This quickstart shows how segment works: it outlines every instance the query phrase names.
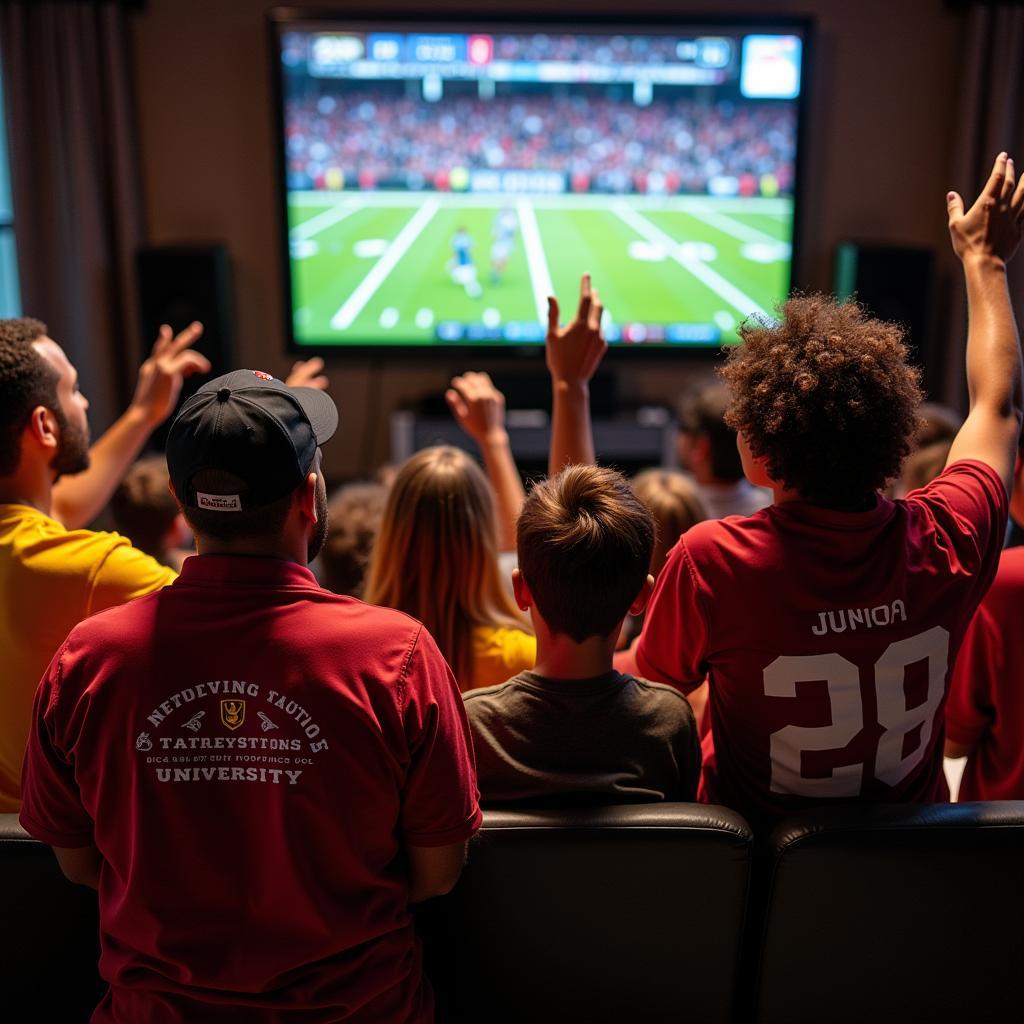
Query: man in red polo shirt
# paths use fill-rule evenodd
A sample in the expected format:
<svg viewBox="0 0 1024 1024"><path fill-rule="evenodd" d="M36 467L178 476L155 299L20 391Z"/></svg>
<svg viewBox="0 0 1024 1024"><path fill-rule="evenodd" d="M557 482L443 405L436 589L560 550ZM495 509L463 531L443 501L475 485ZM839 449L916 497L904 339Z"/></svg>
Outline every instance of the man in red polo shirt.
<svg viewBox="0 0 1024 1024"><path fill-rule="evenodd" d="M259 372L237 371L207 384L183 406L166 442L172 486L197 537L200 554L187 560L179 581L158 594L95 616L76 627L56 654L38 690L24 776L21 822L30 833L51 845L69 878L99 888L103 974L111 988L92 1020L105 1022L427 1022L432 1008L408 904L450 890L462 868L466 841L480 824L474 766L460 691L433 641L415 619L322 591L306 566L326 535L326 501L318 447L337 429L337 411L324 392L289 387Z"/></svg>
<svg viewBox="0 0 1024 1024"><path fill-rule="evenodd" d="M1002 153L981 196L967 212L956 192L946 197L952 245L963 264L970 306L967 369L971 411L953 443L943 475L901 501L887 501L878 492L897 473L916 429L920 390L897 327L868 318L859 307L818 296L793 297L782 307L780 324L747 323L723 373L733 398L726 419L737 431L747 477L774 491L774 505L752 516L699 523L679 540L658 580L636 653L640 674L691 691L708 678L710 723L699 799L738 808L759 825L811 804L840 800L923 802L949 799L942 772L943 711L949 670L971 616L992 580L1007 523L1007 498L1022 416L1020 349L1004 269L1019 243L1024 212L1024 184L1016 185L1013 163Z"/></svg>

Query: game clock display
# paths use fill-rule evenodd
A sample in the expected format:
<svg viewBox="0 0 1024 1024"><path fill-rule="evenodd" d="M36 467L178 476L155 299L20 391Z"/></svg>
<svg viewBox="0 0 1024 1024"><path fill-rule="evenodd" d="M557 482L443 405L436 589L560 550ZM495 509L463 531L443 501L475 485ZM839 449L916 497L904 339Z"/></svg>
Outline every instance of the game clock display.
<svg viewBox="0 0 1024 1024"><path fill-rule="evenodd" d="M295 348L514 347L543 345L547 295L575 296L581 272L590 271L606 305L604 333L612 347L714 347L737 340L737 325L750 316L769 317L790 289L806 27L606 27L421 25L390 28L359 22L306 22L300 12L288 12L274 23L291 341Z"/></svg>

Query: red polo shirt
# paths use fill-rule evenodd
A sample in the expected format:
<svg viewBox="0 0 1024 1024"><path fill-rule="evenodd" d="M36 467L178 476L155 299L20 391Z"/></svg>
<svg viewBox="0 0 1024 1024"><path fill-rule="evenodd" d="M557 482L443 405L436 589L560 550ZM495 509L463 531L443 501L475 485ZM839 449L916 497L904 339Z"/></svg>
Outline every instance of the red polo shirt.
<svg viewBox="0 0 1024 1024"><path fill-rule="evenodd" d="M432 1006L410 917L403 847L452 845L468 838L480 825L475 772L462 698L450 671L429 635L416 620L321 590L310 572L288 561L199 555L187 560L180 580L162 592L90 618L74 629L53 660L36 695L33 730L26 758L21 824L38 839L61 848L94 844L103 856L100 882L101 972L112 988L93 1021L284 1021L418 1022L432 1020Z"/></svg>

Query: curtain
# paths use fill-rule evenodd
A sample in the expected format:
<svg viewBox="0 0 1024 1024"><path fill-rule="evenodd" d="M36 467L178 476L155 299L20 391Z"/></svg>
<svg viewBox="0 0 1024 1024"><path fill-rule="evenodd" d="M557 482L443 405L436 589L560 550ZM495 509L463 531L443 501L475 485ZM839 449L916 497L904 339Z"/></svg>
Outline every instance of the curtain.
<svg viewBox="0 0 1024 1024"><path fill-rule="evenodd" d="M95 2L0 3L0 63L4 77L12 192L24 314L42 319L78 369L85 394L91 401L90 419L96 433L110 424L128 401L140 358L133 257L141 239L142 223L126 15L120 4Z"/></svg>
<svg viewBox="0 0 1024 1024"><path fill-rule="evenodd" d="M1018 173L1024 172L1024 7L973 3L970 8L964 43L964 72L959 111L953 127L955 146L951 182L969 204L977 194L989 175L994 157L1004 149L1014 158ZM947 344L941 399L954 407L966 408L965 352L967 328L967 302L959 268L952 267L956 257L950 256L949 270L957 282L950 291L945 319ZM1019 320L1024 315L1024 251L1020 251L1009 266L1009 286Z"/></svg>

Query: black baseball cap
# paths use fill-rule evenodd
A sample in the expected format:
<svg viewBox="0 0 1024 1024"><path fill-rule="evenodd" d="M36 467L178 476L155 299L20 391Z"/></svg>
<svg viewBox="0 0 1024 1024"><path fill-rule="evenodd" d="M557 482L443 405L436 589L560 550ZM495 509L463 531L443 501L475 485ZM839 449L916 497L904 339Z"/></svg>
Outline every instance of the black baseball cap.
<svg viewBox="0 0 1024 1024"><path fill-rule="evenodd" d="M302 387L290 387L263 371L237 370L207 382L183 404L168 433L166 452L170 479L179 501L187 507L231 512L264 506L296 490L309 473L317 448L332 437L338 426L338 411L332 399L323 391ZM191 481L203 470L221 470L239 477L245 485L243 494L213 494L196 490Z"/></svg>

